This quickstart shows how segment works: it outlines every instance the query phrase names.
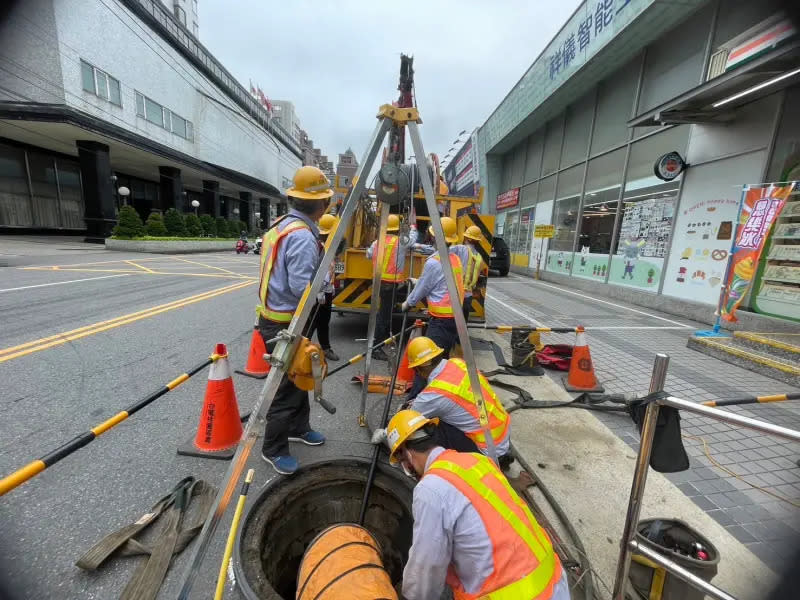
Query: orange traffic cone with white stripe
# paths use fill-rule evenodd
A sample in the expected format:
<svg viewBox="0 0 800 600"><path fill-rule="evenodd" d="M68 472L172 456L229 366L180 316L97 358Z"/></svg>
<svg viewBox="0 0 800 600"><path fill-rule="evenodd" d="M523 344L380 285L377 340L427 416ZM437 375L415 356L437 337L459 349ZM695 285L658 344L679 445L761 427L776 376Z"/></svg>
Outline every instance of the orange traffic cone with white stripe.
<svg viewBox="0 0 800 600"><path fill-rule="evenodd" d="M564 385L566 390L572 392L603 392L604 388L598 381L595 375L594 369L588 345L586 341L585 330L583 326L576 327L576 342L574 346L568 374L564 379Z"/></svg>
<svg viewBox="0 0 800 600"><path fill-rule="evenodd" d="M270 365L265 359L266 349L263 338L256 325L254 328L251 340L248 358L245 368L242 370L237 370L234 372L250 377L260 379L266 378L270 369Z"/></svg>
<svg viewBox="0 0 800 600"><path fill-rule="evenodd" d="M215 355L220 356L210 366L206 391L196 437L177 449L178 454L226 460L232 458L243 433L226 347L223 343L215 346Z"/></svg>

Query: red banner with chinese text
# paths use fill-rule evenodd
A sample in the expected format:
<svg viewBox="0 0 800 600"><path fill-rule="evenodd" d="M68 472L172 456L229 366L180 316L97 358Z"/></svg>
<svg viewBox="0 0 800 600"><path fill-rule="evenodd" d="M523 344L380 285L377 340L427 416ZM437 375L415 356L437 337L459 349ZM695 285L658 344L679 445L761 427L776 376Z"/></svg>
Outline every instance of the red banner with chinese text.
<svg viewBox="0 0 800 600"><path fill-rule="evenodd" d="M513 188L503 193L498 195L496 201L496 210L514 207L518 205L520 188Z"/></svg>
<svg viewBox="0 0 800 600"><path fill-rule="evenodd" d="M731 262L725 292L722 299L720 310L721 319L731 322L737 321L735 312L750 288L769 231L794 187L794 182L783 186L775 185L747 189L744 193L739 219L739 229L731 255Z"/></svg>

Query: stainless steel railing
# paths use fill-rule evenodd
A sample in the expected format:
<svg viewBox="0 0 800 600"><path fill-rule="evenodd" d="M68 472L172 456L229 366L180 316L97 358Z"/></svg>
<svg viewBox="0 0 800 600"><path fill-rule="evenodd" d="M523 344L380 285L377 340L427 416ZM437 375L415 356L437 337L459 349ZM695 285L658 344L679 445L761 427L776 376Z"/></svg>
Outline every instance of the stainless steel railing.
<svg viewBox="0 0 800 600"><path fill-rule="evenodd" d="M639 553L677 577L703 592L708 596L720 600L736 600L733 596L697 576L652 548L636 541L635 536L643 498L657 420L661 406L670 406L678 409L696 413L714 419L800 442L800 432L784 427L673 397L669 396L648 403L642 427L641 438L623 532L613 592L613 600L624 600L626 583L628 576L632 551ZM657 353L651 378L650 394L663 391L670 356Z"/></svg>

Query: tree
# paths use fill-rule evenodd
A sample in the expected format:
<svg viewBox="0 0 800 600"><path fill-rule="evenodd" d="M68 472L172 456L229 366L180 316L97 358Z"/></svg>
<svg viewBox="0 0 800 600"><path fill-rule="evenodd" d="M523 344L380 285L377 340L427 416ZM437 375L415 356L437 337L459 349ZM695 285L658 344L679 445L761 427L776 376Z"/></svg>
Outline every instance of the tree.
<svg viewBox="0 0 800 600"><path fill-rule="evenodd" d="M221 238L225 238L229 237L228 221L222 217L217 217L215 221L216 227L216 233L217 237Z"/></svg>
<svg viewBox="0 0 800 600"><path fill-rule="evenodd" d="M184 216L174 208L169 208L164 215L163 221L169 236L176 237L185 237L187 233Z"/></svg>
<svg viewBox="0 0 800 600"><path fill-rule="evenodd" d="M198 237L202 235L203 231L203 227L200 218L194 214L187 214L185 217L185 225L187 232L188 236L193 237Z"/></svg>
<svg viewBox="0 0 800 600"><path fill-rule="evenodd" d="M214 218L207 214L202 214L199 219L201 223L202 229L204 234L211 237L216 237L217 234L215 221Z"/></svg>
<svg viewBox="0 0 800 600"><path fill-rule="evenodd" d="M131 205L126 205L120 208L118 222L112 232L114 237L122 239L130 239L143 236L145 232L143 223L136 210Z"/></svg>
<svg viewBox="0 0 800 600"><path fill-rule="evenodd" d="M167 230L164 224L163 216L157 212L153 212L149 215L145 225L148 235L159 237L166 237L168 234Z"/></svg>

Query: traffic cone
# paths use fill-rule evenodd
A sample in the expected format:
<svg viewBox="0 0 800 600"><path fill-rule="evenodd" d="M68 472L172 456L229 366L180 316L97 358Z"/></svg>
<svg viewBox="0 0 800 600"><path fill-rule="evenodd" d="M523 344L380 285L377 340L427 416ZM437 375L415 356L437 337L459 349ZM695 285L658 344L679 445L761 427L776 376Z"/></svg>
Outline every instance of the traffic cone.
<svg viewBox="0 0 800 600"><path fill-rule="evenodd" d="M249 377L260 379L266 378L270 368L270 364L263 358L266 353L266 349L263 338L260 333L256 325L253 331L247 363L243 370L235 370L236 373L245 375Z"/></svg>
<svg viewBox="0 0 800 600"><path fill-rule="evenodd" d="M231 458L234 454L243 432L231 374L226 346L222 344L217 344L214 353L221 356L210 366L206 391L196 437L178 448L177 453L181 455L205 457L226 460Z"/></svg>
<svg viewBox="0 0 800 600"><path fill-rule="evenodd" d="M568 374L564 378L564 385L566 390L572 392L603 392L604 388L598 381L595 375L589 348L585 336L585 330L583 326L578 326L576 330L576 342L574 346L572 357Z"/></svg>

